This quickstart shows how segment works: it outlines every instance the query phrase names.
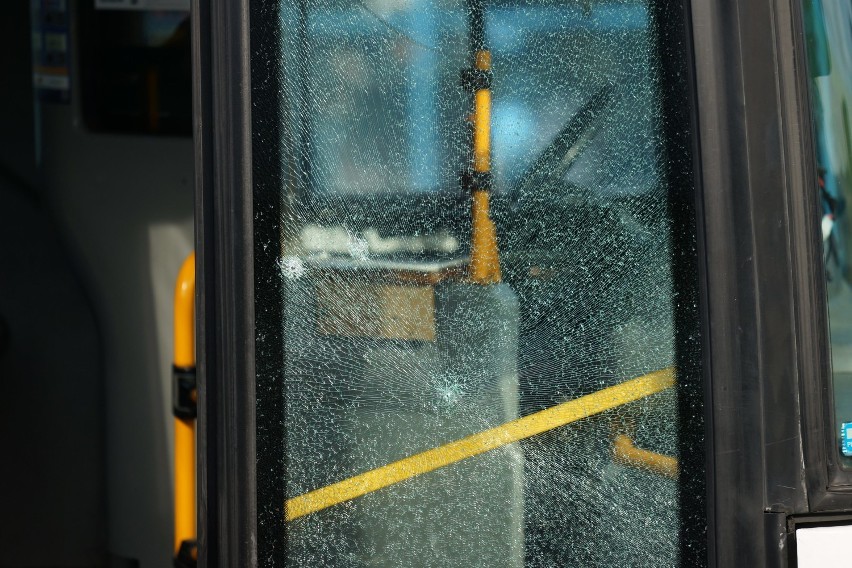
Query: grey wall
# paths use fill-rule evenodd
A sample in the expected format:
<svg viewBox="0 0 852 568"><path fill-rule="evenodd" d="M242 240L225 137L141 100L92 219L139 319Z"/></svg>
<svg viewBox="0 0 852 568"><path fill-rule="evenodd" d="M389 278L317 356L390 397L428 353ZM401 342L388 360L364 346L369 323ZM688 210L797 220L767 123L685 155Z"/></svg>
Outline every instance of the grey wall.
<svg viewBox="0 0 852 568"><path fill-rule="evenodd" d="M0 20L0 98L2 102L0 109L0 168L31 185L35 183L34 125L33 112L30 48L29 3L21 1L4 3L2 16Z"/></svg>
<svg viewBox="0 0 852 568"><path fill-rule="evenodd" d="M0 167L30 184L35 183L35 143L33 129L32 70L30 66L30 49L29 2L5 2L0 24L0 98L3 104L0 114Z"/></svg>
<svg viewBox="0 0 852 568"><path fill-rule="evenodd" d="M7 340L0 339L0 497L0 566L93 566L103 562L106 538L105 519L103 413L103 390L98 333L93 313L61 241L46 212L26 189L0 175L0 325Z"/></svg>
<svg viewBox="0 0 852 568"><path fill-rule="evenodd" d="M0 464L0 566L92 566L104 564L106 543L106 521L102 355L93 308L37 184L33 106L31 82L29 2L11 2L4 6L0 24L0 231Z"/></svg>
<svg viewBox="0 0 852 568"><path fill-rule="evenodd" d="M143 568L169 565L172 552L172 444L171 389L172 297L175 278L182 261L192 248L193 168L191 140L116 136L87 133L81 125L76 108L43 108L44 141L43 160L45 196L69 241L91 291L102 328L105 376L108 550L114 555L139 559Z"/></svg>
<svg viewBox="0 0 852 568"><path fill-rule="evenodd" d="M10 2L0 18L0 212L0 314L11 329L9 348L0 355L0 528L0 566L87 566L104 564L106 556L139 560L142 568L172 565L172 444L170 379L172 296L177 269L192 247L193 167L191 140L99 135L87 132L81 123L76 85L71 105L41 105L41 168L35 166L27 2Z"/></svg>

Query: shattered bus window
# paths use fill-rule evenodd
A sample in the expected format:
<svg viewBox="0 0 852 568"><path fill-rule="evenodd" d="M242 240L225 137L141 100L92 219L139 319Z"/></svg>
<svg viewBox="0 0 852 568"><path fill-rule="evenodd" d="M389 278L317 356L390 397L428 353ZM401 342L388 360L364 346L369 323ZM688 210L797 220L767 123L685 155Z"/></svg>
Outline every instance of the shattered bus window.
<svg viewBox="0 0 852 568"><path fill-rule="evenodd" d="M647 1L309 0L281 4L279 37L284 81L279 100L283 117L283 215L277 264L283 286L284 387L287 563L294 566L677 566L686 547L704 545L683 535L684 523L700 524L702 513L680 509L686 481L703 478L704 470L680 468L685 432L701 430L701 407L683 404L685 389L699 389L700 380L675 371L684 344L699 361L697 321L682 328L683 314L695 313L695 294L674 276L677 255L694 255L692 226L678 226L672 202L689 202L692 194L687 128L665 114L664 89L671 89L663 66L687 53L660 30L667 9Z"/></svg>

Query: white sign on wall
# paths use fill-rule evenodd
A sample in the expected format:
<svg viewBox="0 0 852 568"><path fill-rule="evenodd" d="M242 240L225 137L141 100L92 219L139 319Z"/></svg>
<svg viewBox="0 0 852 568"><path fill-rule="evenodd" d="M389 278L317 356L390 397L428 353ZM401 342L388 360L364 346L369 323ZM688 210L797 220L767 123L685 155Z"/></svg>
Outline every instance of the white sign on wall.
<svg viewBox="0 0 852 568"><path fill-rule="evenodd" d="M850 545L852 541L852 525L836 526L805 528L796 530L797 559L799 568L847 568L852 565L852 549Z"/></svg>

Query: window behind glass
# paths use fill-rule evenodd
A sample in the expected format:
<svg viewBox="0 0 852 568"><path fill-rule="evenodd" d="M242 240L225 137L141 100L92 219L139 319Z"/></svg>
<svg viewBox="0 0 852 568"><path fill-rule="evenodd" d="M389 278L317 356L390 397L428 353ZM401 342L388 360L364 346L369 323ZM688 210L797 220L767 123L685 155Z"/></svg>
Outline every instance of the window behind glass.
<svg viewBox="0 0 852 568"><path fill-rule="evenodd" d="M852 468L852 291L849 286L852 279L849 255L852 243L852 227L847 207L852 194L852 142L850 126L849 108L852 103L852 5L842 2L823 2L819 0L804 0L803 5L811 88L818 178L813 189L821 204L820 232L822 237L825 270L824 274L828 295L833 378L833 430L835 459L846 469Z"/></svg>

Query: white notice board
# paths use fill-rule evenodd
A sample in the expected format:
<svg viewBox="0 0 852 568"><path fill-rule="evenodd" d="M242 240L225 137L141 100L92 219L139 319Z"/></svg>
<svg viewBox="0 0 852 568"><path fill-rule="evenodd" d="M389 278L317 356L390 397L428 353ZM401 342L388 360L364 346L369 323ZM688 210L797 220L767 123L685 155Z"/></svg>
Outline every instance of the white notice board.
<svg viewBox="0 0 852 568"><path fill-rule="evenodd" d="M852 525L836 526L805 528L796 530L796 540L798 564L798 568L837 568L842 567L847 568L852 566Z"/></svg>

